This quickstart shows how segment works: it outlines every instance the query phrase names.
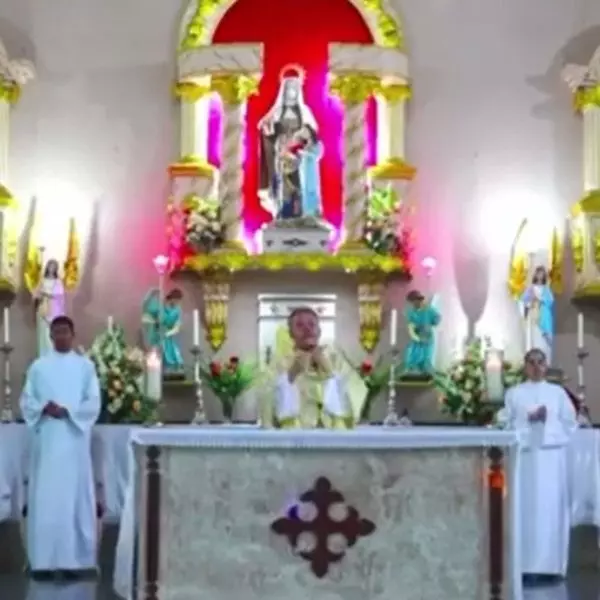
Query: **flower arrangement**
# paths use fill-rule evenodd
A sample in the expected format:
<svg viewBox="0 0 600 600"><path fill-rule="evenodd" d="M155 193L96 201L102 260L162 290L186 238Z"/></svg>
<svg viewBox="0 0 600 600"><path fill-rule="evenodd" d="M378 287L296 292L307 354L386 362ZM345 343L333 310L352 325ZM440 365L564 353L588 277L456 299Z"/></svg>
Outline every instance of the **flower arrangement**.
<svg viewBox="0 0 600 600"><path fill-rule="evenodd" d="M367 395L362 410L360 420L363 422L368 421L374 401L389 384L391 372L391 364L385 357L381 357L374 363L368 359L363 360L360 364L355 365L348 361L356 372L360 375L367 389Z"/></svg>
<svg viewBox="0 0 600 600"><path fill-rule="evenodd" d="M433 383L440 392L441 411L465 423L482 425L492 423L497 408L487 400L486 391L486 379L484 361L484 350L488 342L477 338L467 345L464 356L452 364L447 371L433 373ZM502 368L505 387L511 387L523 381L523 367L505 361Z"/></svg>
<svg viewBox="0 0 600 600"><path fill-rule="evenodd" d="M228 420L232 418L234 406L239 396L251 387L256 382L258 371L258 367L254 364L242 362L237 356L232 356L224 363L214 361L205 366L201 365L199 373L200 377L208 386L221 402L224 417Z"/></svg>
<svg viewBox="0 0 600 600"><path fill-rule="evenodd" d="M221 219L221 212L220 207L215 200L203 199L193 195L189 195L184 200L183 209L186 216L185 221L185 240L189 247L196 252L201 253L209 253L220 247L225 242L225 227Z"/></svg>
<svg viewBox="0 0 600 600"><path fill-rule="evenodd" d="M144 423L154 419L157 407L155 402L145 397L143 383L145 367L145 356L141 349L126 345L123 327L115 326L97 336L90 349L88 355L95 365L100 383L102 395L102 407L101 420L110 423Z"/></svg>
<svg viewBox="0 0 600 600"><path fill-rule="evenodd" d="M367 246L377 254L389 256L390 255L399 257L408 264L413 248L412 231L406 226L407 216L407 211L403 205L398 199L392 188L378 189L373 190L369 199L366 223L363 232L363 238Z"/></svg>

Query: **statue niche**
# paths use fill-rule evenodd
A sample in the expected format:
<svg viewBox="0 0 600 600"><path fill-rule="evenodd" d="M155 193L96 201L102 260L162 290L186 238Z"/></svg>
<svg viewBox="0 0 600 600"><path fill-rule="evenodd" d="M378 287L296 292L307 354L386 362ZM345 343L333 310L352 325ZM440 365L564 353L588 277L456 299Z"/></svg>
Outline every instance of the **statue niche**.
<svg viewBox="0 0 600 600"><path fill-rule="evenodd" d="M303 95L304 69L295 65L289 65L282 70L280 77L280 86L275 102L258 124L259 132L259 187L258 194L262 205L273 217L274 221L293 220L299 226L310 226L318 223L322 213L322 199L320 173L320 160L323 154L323 145L319 138L319 127L312 111L305 101Z"/></svg>

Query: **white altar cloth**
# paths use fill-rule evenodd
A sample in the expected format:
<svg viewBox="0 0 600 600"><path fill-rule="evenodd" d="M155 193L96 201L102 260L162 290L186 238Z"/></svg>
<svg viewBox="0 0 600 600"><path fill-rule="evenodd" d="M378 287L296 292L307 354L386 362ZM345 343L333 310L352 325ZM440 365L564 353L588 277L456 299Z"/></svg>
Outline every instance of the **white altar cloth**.
<svg viewBox="0 0 600 600"><path fill-rule="evenodd" d="M96 476L104 491L105 517L107 521L118 522L122 512L129 476L129 465L128 450L130 437L133 431L150 432L169 435L170 427L150 430L141 427L122 425L100 425L95 428L95 435L99 441L95 462ZM594 525L600 528L600 429L581 429L576 432L569 450L570 461L571 503L572 525ZM23 500L23 482L26 477L28 442L27 429L22 423L0 424L0 521L19 518ZM186 435L193 435L197 428L190 428L191 433Z"/></svg>
<svg viewBox="0 0 600 600"><path fill-rule="evenodd" d="M99 425L94 428L93 437L93 453L95 477L105 512L105 520L109 522L119 522L129 479L128 466L129 439L135 427L123 425ZM27 478L28 452L29 448L27 427L23 424L12 423L8 424L0 424L0 521L20 518L24 500L25 487L24 483Z"/></svg>
<svg viewBox="0 0 600 600"><path fill-rule="evenodd" d="M132 446L172 446L204 448L271 449L352 449L379 450L486 447L497 446L517 449L518 437L516 432L483 428L461 427L419 427L405 428L361 427L352 431L306 430L266 430L250 426L232 426L225 427L174 428L140 429L132 432L131 439ZM115 567L113 583L115 592L124 600L132 600L135 527L134 485L128 487L120 528L115 560ZM513 600L522 600L518 536L512 535L511 564L507 565L515 593ZM509 454L512 464L506 473L513 474L509 485L512 492L509 512L515 517L511 527L518 528L518 480L516 468L519 454L515 451ZM132 475L135 468L132 451L130 457Z"/></svg>

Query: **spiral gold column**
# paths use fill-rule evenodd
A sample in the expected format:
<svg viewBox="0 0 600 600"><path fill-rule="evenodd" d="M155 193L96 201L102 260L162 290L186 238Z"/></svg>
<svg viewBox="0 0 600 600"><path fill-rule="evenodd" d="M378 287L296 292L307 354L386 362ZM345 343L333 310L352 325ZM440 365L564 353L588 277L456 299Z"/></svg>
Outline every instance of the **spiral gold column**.
<svg viewBox="0 0 600 600"><path fill-rule="evenodd" d="M258 82L256 78L245 75L234 74L223 76L216 76L212 78L211 89L219 94L222 100L224 124L223 131L221 168L219 186L219 196L221 211L221 217L225 225L226 248L240 250L244 249L241 239L241 222L243 206L242 188L243 184L243 165L242 161L245 124L246 102L249 96L256 93L258 88Z"/></svg>
<svg viewBox="0 0 600 600"><path fill-rule="evenodd" d="M344 106L343 139L343 155L344 159L343 174L343 225L345 232L345 245L358 246L362 244L363 229L365 224L367 195L365 173L365 101L379 88L379 79L373 76L360 74L334 76L330 84L330 92L340 98Z"/></svg>

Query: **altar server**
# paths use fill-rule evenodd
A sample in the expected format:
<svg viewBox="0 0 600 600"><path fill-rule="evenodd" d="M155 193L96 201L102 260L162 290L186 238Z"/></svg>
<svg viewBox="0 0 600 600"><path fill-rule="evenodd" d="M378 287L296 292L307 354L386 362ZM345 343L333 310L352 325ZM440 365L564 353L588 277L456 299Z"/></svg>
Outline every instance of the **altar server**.
<svg viewBox="0 0 600 600"><path fill-rule="evenodd" d="M508 427L521 433L522 447L519 472L521 505L520 520L522 571L527 576L547 575L565 577L567 570L570 529L570 509L568 488L567 447L577 426L576 414L571 401L562 387L545 381L547 362L544 353L538 349L532 349L525 355L526 382L510 389L506 395L504 408L500 416Z"/></svg>
<svg viewBox="0 0 600 600"><path fill-rule="evenodd" d="M29 464L27 548L29 565L34 574L62 571L72 575L75 571L96 569L96 515L94 482L91 453L91 430L100 413L100 389L94 365L88 358L73 351L74 327L70 317L60 316L53 320L50 330L54 351L37 359L30 367L21 399L21 411L31 434L31 447Z"/></svg>
<svg viewBox="0 0 600 600"><path fill-rule="evenodd" d="M321 330L317 313L309 307L299 307L290 314L287 325L279 330L274 359L257 394L261 401L261 422L264 427L299 428L318 428L343 429L350 428L359 420L366 395L366 387L360 376L343 357L332 348L320 343Z"/></svg>

